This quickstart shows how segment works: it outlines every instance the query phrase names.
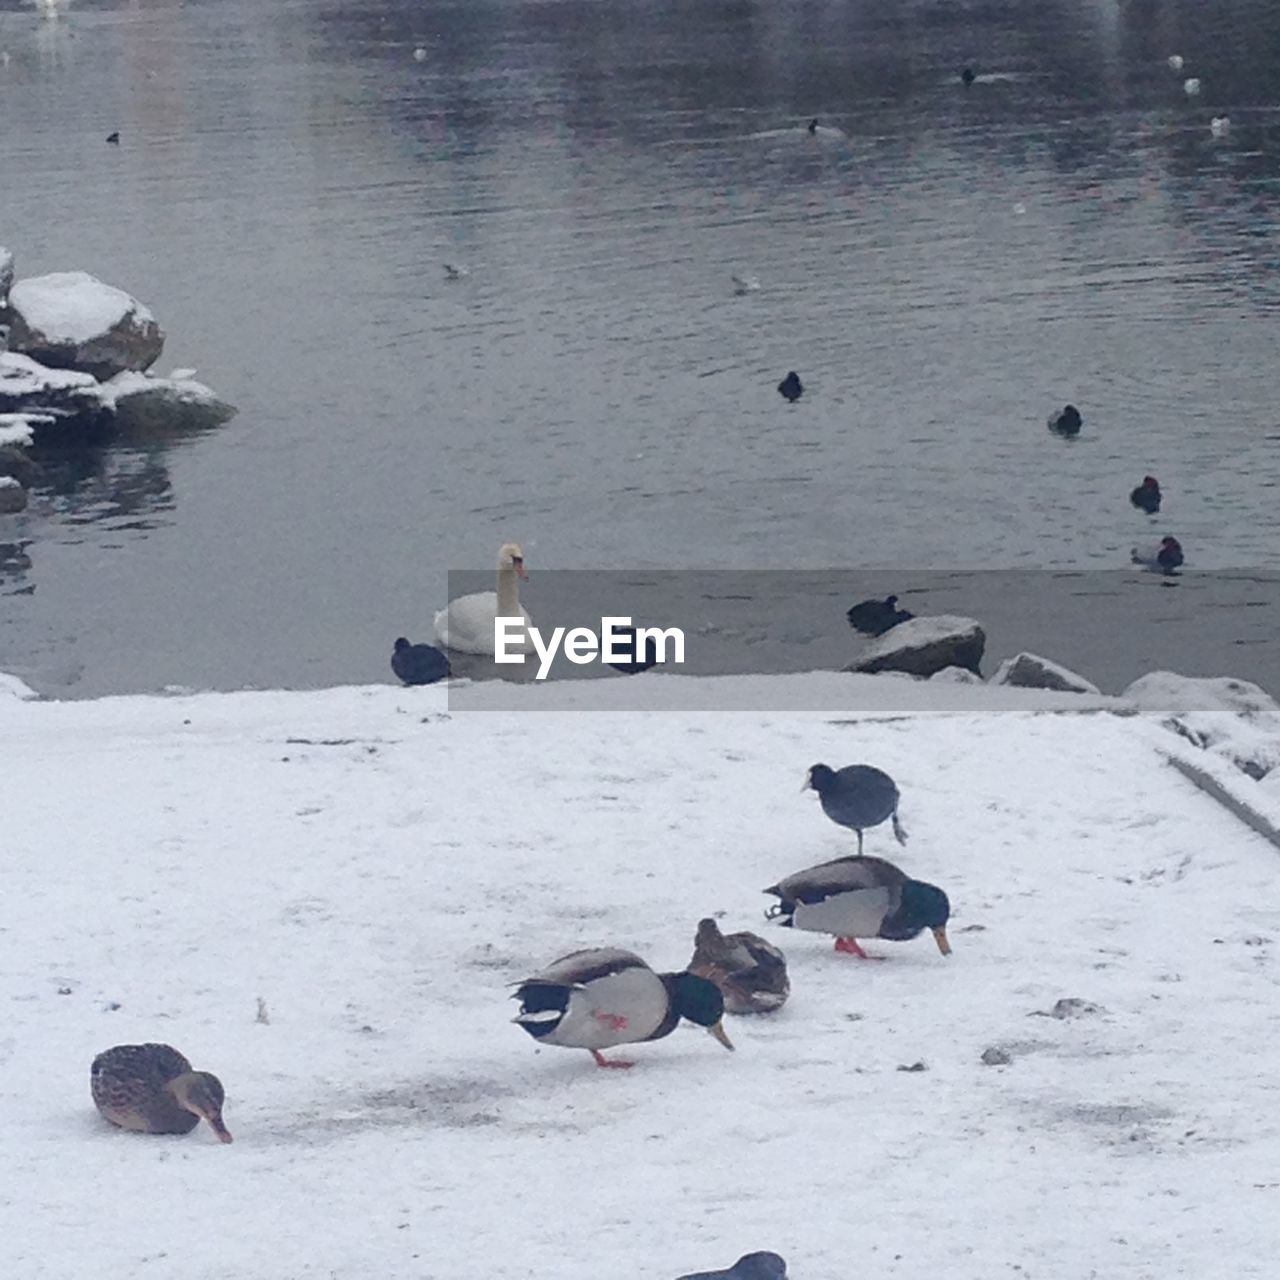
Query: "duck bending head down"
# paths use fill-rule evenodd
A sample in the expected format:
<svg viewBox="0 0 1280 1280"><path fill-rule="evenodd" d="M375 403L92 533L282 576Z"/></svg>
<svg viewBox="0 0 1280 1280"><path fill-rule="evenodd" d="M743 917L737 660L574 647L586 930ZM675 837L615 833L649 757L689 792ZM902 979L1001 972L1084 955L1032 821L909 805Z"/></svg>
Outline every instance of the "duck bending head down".
<svg viewBox="0 0 1280 1280"><path fill-rule="evenodd" d="M522 618L527 628L531 620L528 612L519 603L519 580L528 580L523 551L517 543L505 543L498 549L496 591L472 593L452 600L447 607L435 615L434 623L437 639L447 648L462 652L492 656L496 654L495 622L499 618ZM524 646L508 641L507 650L514 650Z"/></svg>

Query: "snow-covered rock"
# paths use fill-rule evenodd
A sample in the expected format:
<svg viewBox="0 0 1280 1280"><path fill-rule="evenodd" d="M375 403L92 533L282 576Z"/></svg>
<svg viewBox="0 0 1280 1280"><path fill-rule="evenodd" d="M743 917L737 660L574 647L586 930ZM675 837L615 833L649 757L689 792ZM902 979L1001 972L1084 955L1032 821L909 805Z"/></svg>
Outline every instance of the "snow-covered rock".
<svg viewBox="0 0 1280 1280"><path fill-rule="evenodd" d="M966 668L955 666L948 666L934 673L930 678L931 682L971 685L979 685L984 684L981 676Z"/></svg>
<svg viewBox="0 0 1280 1280"><path fill-rule="evenodd" d="M0 672L0 699L8 697L26 701L35 699L39 697L38 693L32 689L16 676L2 672Z"/></svg>
<svg viewBox="0 0 1280 1280"><path fill-rule="evenodd" d="M0 353L0 415L18 415L37 428L60 419L76 418L94 426L109 415L101 400L99 384L90 374L46 367L28 356L11 351Z"/></svg>
<svg viewBox="0 0 1280 1280"><path fill-rule="evenodd" d="M1195 678L1162 671L1143 676L1127 688L1122 696L1146 713L1166 715L1166 725L1196 745L1225 758L1257 780L1280 766L1280 703L1255 683L1229 677Z"/></svg>
<svg viewBox="0 0 1280 1280"><path fill-rule="evenodd" d="M1002 662L990 680L990 684L1097 695L1100 691L1094 684L1071 670L1038 655L1027 652L1020 653Z"/></svg>
<svg viewBox="0 0 1280 1280"><path fill-rule="evenodd" d="M8 475L0 475L0 515L14 514L25 510L28 500L27 490L16 479Z"/></svg>
<svg viewBox="0 0 1280 1280"><path fill-rule="evenodd" d="M14 259L12 253L0 245L0 309L4 309L14 278Z"/></svg>
<svg viewBox="0 0 1280 1280"><path fill-rule="evenodd" d="M127 370L145 370L160 356L165 337L151 312L128 293L108 285L83 271L70 271L19 280L11 289L9 347L54 368L81 370L103 380Z"/></svg>
<svg viewBox="0 0 1280 1280"><path fill-rule="evenodd" d="M100 393L104 404L115 412L118 426L125 431L170 430L195 430L218 425L234 416L236 409L218 397L208 386L193 379L175 376L159 378L136 372L124 372L101 385Z"/></svg>
<svg viewBox="0 0 1280 1280"><path fill-rule="evenodd" d="M845 669L852 671L870 673L893 671L929 677L949 666L958 666L978 674L985 645L985 634L979 623L972 619L949 615L914 618L899 624L866 648L860 657Z"/></svg>

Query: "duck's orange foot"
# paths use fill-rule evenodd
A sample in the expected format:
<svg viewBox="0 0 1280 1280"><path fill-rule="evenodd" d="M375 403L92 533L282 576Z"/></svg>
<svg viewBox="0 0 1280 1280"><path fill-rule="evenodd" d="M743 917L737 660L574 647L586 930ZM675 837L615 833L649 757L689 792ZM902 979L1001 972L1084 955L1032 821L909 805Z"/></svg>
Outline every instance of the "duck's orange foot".
<svg viewBox="0 0 1280 1280"><path fill-rule="evenodd" d="M856 939L851 937L837 937L834 947L835 952L854 955L863 959L870 958L860 946Z"/></svg>
<svg viewBox="0 0 1280 1280"><path fill-rule="evenodd" d="M597 1066L602 1068L621 1069L629 1069L635 1064L631 1061L617 1060L609 1060L604 1058L599 1051L590 1050Z"/></svg>

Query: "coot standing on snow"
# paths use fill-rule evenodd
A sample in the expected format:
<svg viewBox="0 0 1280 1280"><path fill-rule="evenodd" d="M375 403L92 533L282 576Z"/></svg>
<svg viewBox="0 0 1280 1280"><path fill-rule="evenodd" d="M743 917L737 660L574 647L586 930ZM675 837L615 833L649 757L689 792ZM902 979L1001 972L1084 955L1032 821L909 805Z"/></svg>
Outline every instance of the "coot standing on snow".
<svg viewBox="0 0 1280 1280"><path fill-rule="evenodd" d="M797 373L793 369L786 376L778 385L778 392L791 403L795 403L803 393L803 386Z"/></svg>
<svg viewBox="0 0 1280 1280"><path fill-rule="evenodd" d="M857 833L859 857L862 853L864 830L891 819L895 837L900 845L906 845L907 835L898 818L899 791L892 778L881 770L867 765L852 765L834 771L824 764L815 764L807 773L802 790L812 789L818 793L823 810L832 821L852 829Z"/></svg>

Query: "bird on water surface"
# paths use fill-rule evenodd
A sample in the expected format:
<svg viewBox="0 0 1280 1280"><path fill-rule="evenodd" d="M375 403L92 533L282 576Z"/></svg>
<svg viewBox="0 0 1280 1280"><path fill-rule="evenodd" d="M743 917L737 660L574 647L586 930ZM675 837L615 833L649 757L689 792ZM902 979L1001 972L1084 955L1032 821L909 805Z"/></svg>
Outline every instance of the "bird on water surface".
<svg viewBox="0 0 1280 1280"><path fill-rule="evenodd" d="M815 764L807 773L801 791L811 789L818 794L823 810L832 821L855 830L858 838L858 854L862 855L863 831L891 819L895 837L900 845L905 846L908 837L898 818L899 791L891 776L872 766L855 764L834 771L825 764Z"/></svg>
<svg viewBox="0 0 1280 1280"><path fill-rule="evenodd" d="M851 607L846 614L850 627L864 634L875 636L880 636L898 624L912 619L914 615L908 611L897 609L897 595L890 595L883 600L869 599L860 602Z"/></svg>
<svg viewBox="0 0 1280 1280"><path fill-rule="evenodd" d="M1048 421L1049 429L1056 434L1067 437L1074 437L1080 433L1082 426L1082 418L1077 408L1071 404L1067 404L1064 408L1051 416Z"/></svg>
<svg viewBox="0 0 1280 1280"><path fill-rule="evenodd" d="M798 374L794 370L789 372L786 376L778 385L778 392L791 403L795 403L803 393L803 386Z"/></svg>
<svg viewBox="0 0 1280 1280"><path fill-rule="evenodd" d="M95 1105L106 1120L127 1130L157 1134L186 1134L196 1127L201 1119L206 1120L223 1144L233 1140L221 1117L226 1094L220 1081L213 1074L193 1070L189 1061L175 1049L165 1044L148 1043L139 1045L118 1045L97 1055L91 1066L91 1092Z"/></svg>
<svg viewBox="0 0 1280 1280"><path fill-rule="evenodd" d="M1132 563L1153 571L1171 575L1184 563L1184 555L1178 539L1166 535L1157 546L1135 547L1131 552Z"/></svg>
<svg viewBox="0 0 1280 1280"><path fill-rule="evenodd" d="M448 677L451 673L448 660L441 650L427 644L411 644L407 638L400 637L395 640L391 664L393 672L406 686L427 685Z"/></svg>
<svg viewBox="0 0 1280 1280"><path fill-rule="evenodd" d="M735 1014L771 1013L781 1007L789 996L790 986L783 952L755 933L739 932L726 935L721 932L715 920L709 917L698 922L694 952L688 967L689 972L714 982L724 997L726 1011Z"/></svg>
<svg viewBox="0 0 1280 1280"><path fill-rule="evenodd" d="M692 1273L678 1278L678 1280L787 1280L786 1263L780 1255L765 1250L744 1255L730 1268L708 1272Z"/></svg>
<svg viewBox="0 0 1280 1280"><path fill-rule="evenodd" d="M1162 496L1158 481L1153 476L1145 476L1141 485L1133 489L1130 495L1131 504L1150 515L1159 512Z"/></svg>
<svg viewBox="0 0 1280 1280"><path fill-rule="evenodd" d="M972 85L976 79L976 75L971 67L966 66L961 72L960 79L966 87Z"/></svg>
<svg viewBox="0 0 1280 1280"><path fill-rule="evenodd" d="M849 855L796 872L763 891L781 899L766 915L784 926L836 936L835 951L869 959L856 940L860 937L899 941L911 940L928 927L944 957L952 953L945 927L951 913L947 895L934 885L908 878L897 866L880 858Z"/></svg>
<svg viewBox="0 0 1280 1280"><path fill-rule="evenodd" d="M538 973L518 983L513 996L521 1002L521 1010L513 1020L537 1040L547 1044L588 1050L599 1067L629 1068L633 1062L603 1058L601 1051L621 1045L659 1039L672 1033L682 1017L707 1029L727 1050L734 1048L723 1027L724 999L714 982L688 972L657 974L638 955L619 948L605 947L581 950L562 957Z"/></svg>

